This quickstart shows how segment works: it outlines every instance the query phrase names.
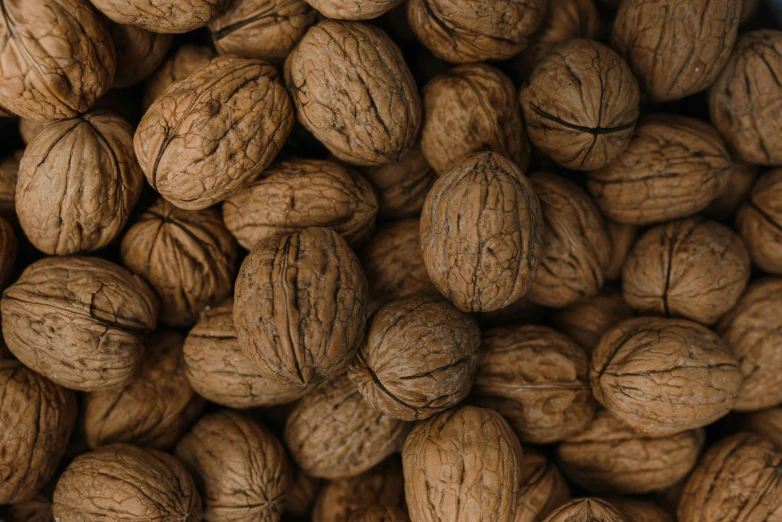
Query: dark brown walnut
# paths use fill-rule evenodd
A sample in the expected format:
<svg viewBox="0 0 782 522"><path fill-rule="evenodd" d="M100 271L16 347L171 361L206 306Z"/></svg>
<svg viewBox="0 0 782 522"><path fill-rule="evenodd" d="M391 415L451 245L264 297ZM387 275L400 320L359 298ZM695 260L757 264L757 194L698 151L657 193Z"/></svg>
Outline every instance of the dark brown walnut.
<svg viewBox="0 0 782 522"><path fill-rule="evenodd" d="M593 498L580 498L572 500L561 506L547 517L544 522L635 522L634 520L625 518L613 505L601 499Z"/></svg>
<svg viewBox="0 0 782 522"><path fill-rule="evenodd" d="M183 79L209 63L216 54L212 47L191 45L187 44L180 47L153 73L145 83L142 101L142 110L146 111L152 104L170 85Z"/></svg>
<svg viewBox="0 0 782 522"><path fill-rule="evenodd" d="M592 40L574 39L555 47L534 69L527 84L521 89L520 98L529 137L536 148L560 165L573 170L591 171L605 166L620 154L630 142L639 116L639 88L628 65L611 49Z"/></svg>
<svg viewBox="0 0 782 522"><path fill-rule="evenodd" d="M430 277L436 288L460 309L467 312L490 311L507 306L528 292L539 265L543 230L540 204L531 183L514 163L496 153L482 152L467 157L438 179L427 196L420 221L421 241L424 261Z"/></svg>
<svg viewBox="0 0 782 522"><path fill-rule="evenodd" d="M778 451L782 451L782 407L779 407L770 409L753 412L747 416L745 426L749 430L762 436L774 444Z"/></svg>
<svg viewBox="0 0 782 522"><path fill-rule="evenodd" d="M723 341L715 334L701 325L687 320L650 317L642 317L624 321L606 333L592 355L590 371L590 380L594 397L613 415L647 436L661 437L708 425L727 414L734 405L742 379L739 365Z"/></svg>
<svg viewBox="0 0 782 522"><path fill-rule="evenodd" d="M606 281L616 281L620 279L622 271L626 258L633 246L640 231L639 227L633 225L621 223L605 218L606 229L610 237L612 246L611 257L608 265L604 272Z"/></svg>
<svg viewBox="0 0 782 522"><path fill-rule="evenodd" d="M736 304L747 285L751 271L749 254L740 237L730 229L718 223L694 218L686 218L655 227L647 231L639 238L624 264L622 280L622 291L625 301L640 314L672 316L680 316L705 324L711 324Z"/></svg>
<svg viewBox="0 0 782 522"><path fill-rule="evenodd" d="M530 38L544 20L548 0L511 0L499 3L487 3L480 0L410 0L407 5L408 21L417 38L438 58L454 63L464 63L508 59L525 49L529 43Z"/></svg>
<svg viewBox="0 0 782 522"><path fill-rule="evenodd" d="M0 360L0 463L0 504L14 504L33 499L35 494L51 479L63 455L78 414L78 409L74 392L61 387L13 360Z"/></svg>
<svg viewBox="0 0 782 522"><path fill-rule="evenodd" d="M29 500L17 503L10 506L8 510L8 522L49 522L53 521L51 493L47 494L42 492L38 492Z"/></svg>
<svg viewBox="0 0 782 522"><path fill-rule="evenodd" d="M437 178L436 174L429 165L419 146L414 146L399 162L373 167L363 168L363 172L376 189L378 197L379 209L378 213L379 217L387 219L398 219L419 216L426 196Z"/></svg>
<svg viewBox="0 0 782 522"><path fill-rule="evenodd" d="M346 520L349 522L409 522L408 516L402 509L394 507L377 506L373 506L360 509L352 513Z"/></svg>
<svg viewBox="0 0 782 522"><path fill-rule="evenodd" d="M706 123L686 116L656 114L640 119L632 140L624 152L605 168L589 173L587 186L601 210L608 217L622 223L645 225L692 215L706 208L710 202L719 196L729 179L732 165L730 156L717 132Z"/></svg>
<svg viewBox="0 0 782 522"><path fill-rule="evenodd" d="M637 522L673 522L673 520L667 512L652 501L628 497L610 496L605 499L614 506L628 521Z"/></svg>
<svg viewBox="0 0 782 522"><path fill-rule="evenodd" d="M766 165L782 165L782 126L782 110L779 103L782 93L778 80L782 70L782 31L759 30L743 34L737 41L730 58L709 92L709 105L710 119L728 143L739 159L751 164Z"/></svg>
<svg viewBox="0 0 782 522"><path fill-rule="evenodd" d="M393 302L379 309L369 323L365 339L348 370L348 375L368 403L383 413L407 421L426 419L461 402L468 394L474 381L481 335L476 320L455 307L439 295L425 295Z"/></svg>
<svg viewBox="0 0 782 522"><path fill-rule="evenodd" d="M293 107L274 67L259 60L225 56L216 58L189 76L172 84L152 103L139 124L134 139L136 155L150 185L165 198L180 208L194 210L209 207L231 196L257 177L272 161L282 147L293 126Z"/></svg>
<svg viewBox="0 0 782 522"><path fill-rule="evenodd" d="M589 426L594 413L594 404L588 382L588 355L566 336L546 327L529 325L512 328L500 328L484 331L482 335L478 368L471 400L478 405L493 409L505 417L521 441L539 444L546 444L567 438Z"/></svg>
<svg viewBox="0 0 782 522"><path fill-rule="evenodd" d="M118 237L141 194L144 178L133 152L133 129L124 119L110 112L97 109L76 117L48 125L28 145L20 163L15 199L19 222L26 236L36 248L49 255L63 255L94 251L104 247Z"/></svg>
<svg viewBox="0 0 782 522"><path fill-rule="evenodd" d="M19 164L23 156L23 149L19 149L6 157L0 163L0 215L12 220L16 220L15 201L16 188L18 176Z"/></svg>
<svg viewBox="0 0 782 522"><path fill-rule="evenodd" d="M80 0L25 0L4 2L2 19L0 19L0 38L4 43L0 58L0 104L22 117L39 121L51 121L74 117L86 111L111 87L116 67L115 53L110 34L95 9L87 2Z"/></svg>
<svg viewBox="0 0 782 522"><path fill-rule="evenodd" d="M411 522L467 522L478 519L506 522L513 522L516 510L522 461L522 448L507 422L496 411L470 406L466 406L444 412L426 421L418 423L406 439L402 452L405 481L405 495Z"/></svg>
<svg viewBox="0 0 782 522"><path fill-rule="evenodd" d="M227 227L242 246L250 250L263 239L302 231L309 227L322 227L331 228L340 234L354 248L360 246L372 235L378 210L377 196L368 180L355 170L331 161L307 159L296 159L277 163L265 170L262 178L255 181L223 203L223 216Z"/></svg>
<svg viewBox="0 0 782 522"><path fill-rule="evenodd" d="M160 33L183 33L197 29L206 25L222 13L231 4L231 0L132 0L89 0L109 18L119 24L134 25L151 32Z"/></svg>
<svg viewBox="0 0 782 522"><path fill-rule="evenodd" d="M782 275L782 169L769 171L761 176L755 184L746 203L742 206L738 213L736 226L749 250L753 263L765 271L773 274Z"/></svg>
<svg viewBox="0 0 782 522"><path fill-rule="evenodd" d="M596 296L580 300L567 307L554 311L552 320L557 329L575 341L590 354L596 348L605 332L619 323L634 316L632 310L619 292L611 288L607 288Z"/></svg>
<svg viewBox="0 0 782 522"><path fill-rule="evenodd" d="M517 507L513 522L540 522L554 510L569 500L570 496L570 489L559 469L542 454L533 448L524 447L519 490L517 497Z"/></svg>
<svg viewBox="0 0 782 522"><path fill-rule="evenodd" d="M300 232L262 240L244 261L236 279L233 317L240 343L255 365L262 377L281 384L291 384L304 387L338 375L346 369L363 337L368 299L367 282L359 261L343 238L330 229L310 228Z"/></svg>
<svg viewBox="0 0 782 522"><path fill-rule="evenodd" d="M85 391L115 388L129 383L143 364L145 337L156 327L158 308L156 295L143 281L119 266L102 259L87 257L50 257L34 262L27 267L16 282L5 290L0 304L3 336L11 352L28 367L65 387Z"/></svg>
<svg viewBox="0 0 782 522"><path fill-rule="evenodd" d="M779 479L782 468L782 452L776 451L771 443L753 434L739 434L724 438L709 448L687 481L678 506L677 517L679 522L693 522L707 520L754 521L768 521L779 520L782 515L782 484Z"/></svg>
<svg viewBox="0 0 782 522"><path fill-rule="evenodd" d="M295 467L292 472L292 477L289 488L284 495L284 514L296 517L304 517L308 516L321 487L321 480L311 477Z"/></svg>
<svg viewBox="0 0 782 522"><path fill-rule="evenodd" d="M224 225L218 209L206 209L198 211L181 210L162 198L148 208L126 232L121 244L121 260L130 270L144 279L155 289L161 300L160 320L169 326L188 326L194 324L203 308L219 303L231 294L236 264L236 246L232 236Z"/></svg>
<svg viewBox="0 0 782 522"><path fill-rule="evenodd" d="M758 173L758 167L744 163L734 162L729 175L728 181L720 195L709 204L703 213L712 218L724 221L728 221L736 212L742 203L747 199L754 184Z"/></svg>
<svg viewBox="0 0 782 522"><path fill-rule="evenodd" d="M109 22L108 27L115 47L117 59L117 68L112 87L117 88L128 87L140 82L148 77L155 71L165 58L173 40L173 36L150 32L133 25L123 25Z"/></svg>
<svg viewBox="0 0 782 522"><path fill-rule="evenodd" d="M6 219L0 217L0 289L4 289L9 281L11 274L13 270L17 255L17 240L13 228Z"/></svg>
<svg viewBox="0 0 782 522"><path fill-rule="evenodd" d="M407 423L379 412L364 400L356 387L347 376L344 374L318 386L300 400L288 418L285 426L284 439L292 458L303 471L311 476L331 479L354 476L368 470L399 449L407 430Z"/></svg>
<svg viewBox="0 0 782 522"><path fill-rule="evenodd" d="M307 0L307 2L320 12L324 16L331 19L354 20L365 20L377 18L393 8L401 4L403 0Z"/></svg>
<svg viewBox="0 0 782 522"><path fill-rule="evenodd" d="M201 522L201 499L195 487L193 479L177 459L163 452L122 444L113 444L76 457L59 479L53 497L53 512L55 520L65 521L98 522L108 520L121 521L158 520L170 522Z"/></svg>
<svg viewBox="0 0 782 522"><path fill-rule="evenodd" d="M428 162L439 175L445 174L456 164L475 152L493 151L511 160L523 171L528 168L530 149L522 121L516 90L510 79L497 69L485 64L469 64L456 67L437 76L427 83L423 90L424 122L421 133L421 148Z"/></svg>
<svg viewBox="0 0 782 522"><path fill-rule="evenodd" d="M564 307L580 299L597 295L604 284L604 271L611 258L611 241L601 214L588 194L574 183L562 177L547 173L536 173L529 178L542 207L543 229L540 265L527 297L532 301L550 307Z"/></svg>

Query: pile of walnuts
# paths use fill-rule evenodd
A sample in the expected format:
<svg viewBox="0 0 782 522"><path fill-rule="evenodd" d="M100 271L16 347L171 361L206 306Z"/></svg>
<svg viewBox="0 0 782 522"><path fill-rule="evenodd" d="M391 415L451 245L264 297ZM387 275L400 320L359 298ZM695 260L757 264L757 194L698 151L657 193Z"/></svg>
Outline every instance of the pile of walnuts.
<svg viewBox="0 0 782 522"><path fill-rule="evenodd" d="M782 35L765 3L751 0L0 0L0 522L782 522Z"/></svg>

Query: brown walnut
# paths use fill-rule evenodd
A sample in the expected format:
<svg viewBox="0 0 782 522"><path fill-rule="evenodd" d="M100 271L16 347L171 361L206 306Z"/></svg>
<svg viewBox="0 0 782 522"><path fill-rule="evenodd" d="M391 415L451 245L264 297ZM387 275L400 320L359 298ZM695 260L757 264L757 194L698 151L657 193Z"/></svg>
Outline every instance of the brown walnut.
<svg viewBox="0 0 782 522"><path fill-rule="evenodd" d="M747 417L745 427L751 431L764 437L771 442L772 442L778 451L782 451L782 407L779 407L750 413Z"/></svg>
<svg viewBox="0 0 782 522"><path fill-rule="evenodd" d="M755 184L746 203L742 206L738 214L736 226L748 248L753 262L764 271L782 276L782 169L768 172L761 176Z"/></svg>
<svg viewBox="0 0 782 522"><path fill-rule="evenodd" d="M133 25L125 25L109 22L108 27L115 47L117 59L117 68L112 88L124 88L137 84L151 75L164 60L173 40L173 36L150 32Z"/></svg>
<svg viewBox="0 0 782 522"><path fill-rule="evenodd" d="M606 281L616 281L620 279L623 267L627 257L634 244L637 237L640 232L640 228L634 225L620 223L610 219L604 218L606 229L611 240L612 248L610 261L604 272Z"/></svg>
<svg viewBox="0 0 782 522"><path fill-rule="evenodd" d="M6 219L0 217L0 290L4 289L9 281L17 255L17 240L13 228Z"/></svg>
<svg viewBox="0 0 782 522"><path fill-rule="evenodd" d="M570 496L570 489L559 469L542 454L532 448L524 447L519 490L517 497L517 507L513 522L540 522L554 510L569 500Z"/></svg>
<svg viewBox="0 0 782 522"><path fill-rule="evenodd" d="M748 197L758 175L758 167L744 163L734 162L729 175L728 181L720 195L709 204L704 211L704 214L714 219L726 221L730 219Z"/></svg>
<svg viewBox="0 0 782 522"><path fill-rule="evenodd" d="M299 517L304 517L308 516L321 487L321 480L309 476L297 468L293 468L292 477L290 485L284 496L284 514Z"/></svg>
<svg viewBox="0 0 782 522"><path fill-rule="evenodd" d="M614 506L628 521L637 522L674 522L670 515L664 510L652 501L629 497L610 496L605 499Z"/></svg>
<svg viewBox="0 0 782 522"><path fill-rule="evenodd" d="M18 177L19 164L23 156L23 149L20 149L7 156L0 163L0 215L8 219L13 221L17 220L15 206L15 196Z"/></svg>
<svg viewBox="0 0 782 522"><path fill-rule="evenodd" d="M625 518L612 504L601 499L593 498L578 498L569 501L561 506L547 517L543 522L635 522Z"/></svg>
<svg viewBox="0 0 782 522"><path fill-rule="evenodd" d="M324 16L331 19L356 20L366 20L376 18L402 3L403 0L307 0L307 2L320 12Z"/></svg>
<svg viewBox="0 0 782 522"><path fill-rule="evenodd" d="M232 0L89 0L109 18L119 24L134 25L155 33L183 33L197 29L206 25L215 18L230 5Z"/></svg>
<svg viewBox="0 0 782 522"><path fill-rule="evenodd" d="M172 54L148 79L145 83L144 92L142 100L142 108L145 112L152 104L170 85L183 79L209 63L216 54L212 47L189 45L183 45Z"/></svg>
<svg viewBox="0 0 782 522"><path fill-rule="evenodd" d="M349 522L409 522L408 516L402 509L394 507L378 506L371 506L354 511L346 520Z"/></svg>
<svg viewBox="0 0 782 522"><path fill-rule="evenodd" d="M564 308L554 311L552 318L553 322L557 329L575 341L590 354L597 347L603 334L617 324L633 316L632 310L619 292L611 288L605 288L602 293L596 296L580 300Z"/></svg>
<svg viewBox="0 0 782 522"><path fill-rule="evenodd" d="M29 500L21 502L11 505L8 511L9 522L49 522L53 521L51 493L47 494L42 492L38 492Z"/></svg>

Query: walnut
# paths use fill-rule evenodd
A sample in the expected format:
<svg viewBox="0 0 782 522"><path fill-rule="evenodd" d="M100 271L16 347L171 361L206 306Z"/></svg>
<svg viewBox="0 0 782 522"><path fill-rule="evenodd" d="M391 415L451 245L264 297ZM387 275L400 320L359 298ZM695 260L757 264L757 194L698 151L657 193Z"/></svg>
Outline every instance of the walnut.
<svg viewBox="0 0 782 522"><path fill-rule="evenodd" d="M651 501L627 497L610 496L606 498L628 521L637 522L674 522L668 513Z"/></svg>
<svg viewBox="0 0 782 522"><path fill-rule="evenodd" d="M702 210L722 192L730 175L732 161L720 137L712 127L701 121L682 116L657 114L644 117L637 126L632 140L624 152L605 168L589 173L586 185L603 213L610 218L623 223L643 225L689 216Z"/></svg>
<svg viewBox="0 0 782 522"><path fill-rule="evenodd" d="M586 428L591 423L594 412L594 404L588 383L588 358L585 352L567 337L546 327L528 325L512 328L498 328L483 332L477 373L473 390L473 402L497 411L505 417L521 441L539 444L546 444L564 439Z"/></svg>
<svg viewBox="0 0 782 522"><path fill-rule="evenodd" d="M605 218L604 220L612 245L611 257L608 265L604 271L604 276L607 281L616 281L620 279L622 270L627 256L632 248L638 235L640 232L640 228L634 225L620 223L610 219Z"/></svg>
<svg viewBox="0 0 782 522"><path fill-rule="evenodd" d="M183 45L170 56L149 78L145 83L144 92L142 100L142 109L146 112L152 104L170 85L183 79L209 63L216 54L212 47L189 45Z"/></svg>
<svg viewBox="0 0 782 522"><path fill-rule="evenodd" d="M559 164L569 169L591 171L605 166L620 154L630 142L639 116L639 89L630 69L618 55L606 46L591 40L575 39L555 47L534 69L527 85L521 89L520 98L530 140L543 153Z"/></svg>
<svg viewBox="0 0 782 522"><path fill-rule="evenodd" d="M546 518L544 522L631 522L631 519L626 519L614 506L603 500L595 498L577 498L570 501L560 507Z"/></svg>
<svg viewBox="0 0 782 522"><path fill-rule="evenodd" d="M557 329L575 341L590 354L596 348L605 332L619 323L634 316L632 310L619 292L608 287L602 293L590 298L582 299L564 308L554 311L552 318L553 322Z"/></svg>
<svg viewBox="0 0 782 522"><path fill-rule="evenodd" d="M15 234L12 227L6 219L0 217L0 289L4 289L9 281L17 255L17 243Z"/></svg>
<svg viewBox="0 0 782 522"><path fill-rule="evenodd" d="M22 117L38 121L51 121L74 117L86 111L111 87L116 65L115 53L110 34L94 8L82 0L26 0L4 4L0 27L0 37L4 43L0 63L0 104Z"/></svg>
<svg viewBox="0 0 782 522"><path fill-rule="evenodd" d="M321 480L309 476L297 468L292 470L292 477L289 489L285 492L284 505L284 514L299 517L305 517L309 514L315 500L319 492L321 484Z"/></svg>
<svg viewBox="0 0 782 522"><path fill-rule="evenodd" d="M426 196L437 178L436 174L429 165L419 146L414 146L399 162L373 167L367 167L361 170L377 190L379 206L378 216L387 219L396 219L419 216Z"/></svg>
<svg viewBox="0 0 782 522"><path fill-rule="evenodd" d="M749 255L740 238L730 229L715 222L691 218L686 218L655 227L647 231L639 238L625 262L622 279L622 290L625 301L639 313L672 316L680 316L710 325L735 305L747 285L750 275L750 262Z"/></svg>
<svg viewBox="0 0 782 522"><path fill-rule="evenodd" d="M764 437L775 445L778 451L782 451L782 407L778 407L770 409L753 412L748 415L746 421L746 427L751 431Z"/></svg>
<svg viewBox="0 0 782 522"><path fill-rule="evenodd" d="M23 149L20 149L5 157L0 163L0 215L13 221L17 220L15 208L15 196L18 177L19 164L23 156Z"/></svg>
<svg viewBox="0 0 782 522"><path fill-rule="evenodd" d="M94 251L106 246L119 235L139 197L143 186L143 175L133 154L133 128L120 117L103 110L94 110L77 117L48 125L27 147L20 163L16 193L16 208L21 226L31 243L38 249L50 255L62 255Z"/></svg>
<svg viewBox="0 0 782 522"><path fill-rule="evenodd" d="M643 317L624 321L606 333L591 357L590 380L594 397L614 416L646 435L660 437L707 425L727 414L735 402L741 381L739 363L735 360L722 340L715 334L701 325L686 320Z"/></svg>
<svg viewBox="0 0 782 522"><path fill-rule="evenodd" d="M520 486L517 498L517 507L514 522L539 522L549 515L552 511L569 500L570 496L570 489L558 468L543 455L536 450L527 447L523 448L523 460L521 469Z"/></svg>
<svg viewBox="0 0 782 522"><path fill-rule="evenodd" d="M758 171L758 166L738 162L734 162L727 183L718 197L711 202L704 210L704 214L714 219L726 221L730 219L747 198L757 177Z"/></svg>
<svg viewBox="0 0 782 522"><path fill-rule="evenodd" d="M173 36L150 32L136 26L110 23L108 25L117 55L117 69L112 86L114 88L122 88L134 85L142 81L148 77L155 71L165 58L173 40Z"/></svg>
<svg viewBox="0 0 782 522"><path fill-rule="evenodd" d="M314 477L329 478L341 478L357 475L371 468L397 450L407 430L406 423L379 412L364 400L354 384L344 374L318 386L300 400L286 421L284 439L293 459L304 472Z"/></svg>
<svg viewBox="0 0 782 522"><path fill-rule="evenodd" d="M23 142L27 145L51 122L41 122L24 118L19 118L19 132ZM18 168L18 160L17 162L17 170Z"/></svg>
<svg viewBox="0 0 782 522"><path fill-rule="evenodd" d="M240 344L251 357L261 376L281 384L293 384L304 387L335 376L345 370L363 336L368 296L367 283L359 262L343 238L330 229L310 228L300 232L261 240L243 263L235 283L234 319Z"/></svg>
<svg viewBox="0 0 782 522"><path fill-rule="evenodd" d="M427 83L423 90L424 122L421 133L421 148L429 163L439 175L443 175L455 165L471 154L485 150L496 152L510 159L523 171L528 168L530 151L521 117L518 99L513 82L497 69L485 64L469 64L456 67L437 76Z"/></svg>
<svg viewBox="0 0 782 522"><path fill-rule="evenodd" d="M293 109L275 68L261 61L227 56L216 58L189 76L171 85L152 103L139 124L134 139L135 149L140 165L152 187L173 204L187 210L203 209L230 197L259 175L271 162L280 150L293 126Z"/></svg>
<svg viewBox="0 0 782 522"><path fill-rule="evenodd" d="M509 305L524 295L530 287L540 261L542 222L540 206L532 185L515 164L495 153L483 152L469 156L436 181L425 202L420 222L423 257L430 277L435 287L460 309L467 312L490 311Z"/></svg>
<svg viewBox="0 0 782 522"><path fill-rule="evenodd" d="M68 440L77 418L78 410L75 394L55 384L46 378L28 369L19 362L11 360L0 360L0 427L2 434L0 445L0 504L14 504L32 499L53 475L65 451Z"/></svg>
<svg viewBox="0 0 782 522"><path fill-rule="evenodd" d="M177 459L163 452L122 444L113 444L76 457L59 479L53 497L53 510L54 518L63 522L74 520L86 522L96 522L106 520L123 521L156 520L197 522L201 520L201 499L196 489L192 478Z"/></svg>
<svg viewBox="0 0 782 522"><path fill-rule="evenodd" d="M403 0L307 0L307 2L320 12L324 16L332 19L355 20L366 20L376 18L402 3Z"/></svg>
<svg viewBox="0 0 782 522"><path fill-rule="evenodd" d="M8 511L9 522L51 522L53 519L51 494L46 494L42 492L38 492L29 500L21 502L11 505Z"/></svg>
<svg viewBox="0 0 782 522"><path fill-rule="evenodd" d="M143 281L121 267L102 259L86 257L52 258L36 261L27 267L16 282L4 291L0 306L2 313L2 332L9 349L25 365L63 386L83 391L92 391L122 386L131 381L143 362L145 336L156 327L158 307L154 293Z"/></svg>
<svg viewBox="0 0 782 522"><path fill-rule="evenodd" d="M409 522L409 518L405 512L399 508L382 506L373 506L364 508L354 511L346 520L349 522Z"/></svg>
<svg viewBox="0 0 782 522"><path fill-rule="evenodd" d="M134 25L151 32L160 33L184 33L204 26L218 16L231 4L231 0L189 0L185 1L177 0L89 0L110 19L119 24Z"/></svg>
<svg viewBox="0 0 782 522"><path fill-rule="evenodd" d="M746 203L742 206L738 213L736 225L749 250L753 262L764 271L782 276L782 199L782 169L770 171L761 176L755 184Z"/></svg>

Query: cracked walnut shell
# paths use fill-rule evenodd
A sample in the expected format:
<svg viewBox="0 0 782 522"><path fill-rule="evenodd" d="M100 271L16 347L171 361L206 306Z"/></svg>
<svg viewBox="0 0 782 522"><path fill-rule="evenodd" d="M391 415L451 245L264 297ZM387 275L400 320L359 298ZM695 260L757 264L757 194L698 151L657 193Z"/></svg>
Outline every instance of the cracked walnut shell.
<svg viewBox="0 0 782 522"><path fill-rule="evenodd" d="M595 498L578 498L572 500L561 506L548 517L543 522L636 522L633 520L627 519L612 505L606 501Z"/></svg>
<svg viewBox="0 0 782 522"><path fill-rule="evenodd" d="M132 86L142 81L151 75L163 61L173 41L173 36L150 32L135 26L109 23L108 27L115 47L117 58L117 69L112 88L117 89Z"/></svg>
<svg viewBox="0 0 782 522"><path fill-rule="evenodd" d="M517 497L517 507L513 522L540 522L554 510L569 500L570 496L570 488L556 465L549 461L543 454L532 448L524 447L519 490Z"/></svg>
<svg viewBox="0 0 782 522"><path fill-rule="evenodd" d="M159 33L183 33L197 29L206 25L230 5L232 0L89 0L109 18L118 24L135 25L152 32Z"/></svg>
<svg viewBox="0 0 782 522"><path fill-rule="evenodd" d="M571 338L590 354L599 343L603 334L617 324L633 316L632 310L622 297L621 293L608 286L600 295L580 300L564 308L554 311L552 321L558 330Z"/></svg>
<svg viewBox="0 0 782 522"><path fill-rule="evenodd" d="M740 209L737 217L736 226L746 244L753 262L764 271L782 276L782 169L770 171L762 175L755 184L748 200Z"/></svg>
<svg viewBox="0 0 782 522"><path fill-rule="evenodd" d="M324 16L331 19L354 20L365 20L377 18L393 8L401 4L403 0L307 0L307 2L320 12Z"/></svg>
<svg viewBox="0 0 782 522"><path fill-rule="evenodd" d="M172 54L148 79L145 83L141 107L145 113L157 98L172 84L185 78L210 62L216 55L215 51L210 47L205 46L183 45Z"/></svg>
<svg viewBox="0 0 782 522"><path fill-rule="evenodd" d="M398 219L419 216L427 194L438 177L428 163L419 146L415 146L398 162L379 166L362 168L362 171L376 189L378 198L379 208L378 214L380 218L389 219Z"/></svg>

